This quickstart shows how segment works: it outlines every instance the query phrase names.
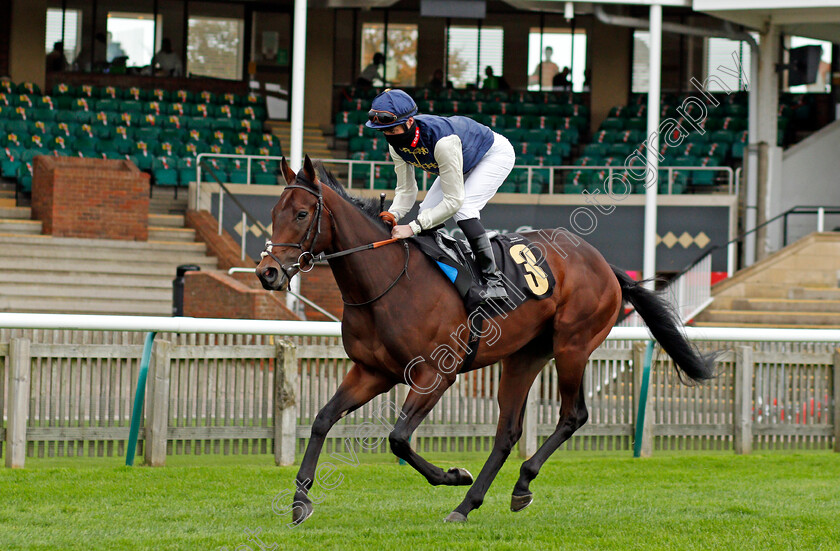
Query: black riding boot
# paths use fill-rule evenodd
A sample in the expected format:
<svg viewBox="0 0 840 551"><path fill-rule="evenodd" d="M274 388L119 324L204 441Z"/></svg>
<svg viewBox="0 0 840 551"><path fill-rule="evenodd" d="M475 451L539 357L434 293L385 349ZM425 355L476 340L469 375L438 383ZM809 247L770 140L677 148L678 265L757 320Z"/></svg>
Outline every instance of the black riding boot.
<svg viewBox="0 0 840 551"><path fill-rule="evenodd" d="M474 254L477 264L481 271L485 284L485 296L486 300L507 299L508 295L496 265L489 237L480 221L475 218L456 222L464 233Z"/></svg>

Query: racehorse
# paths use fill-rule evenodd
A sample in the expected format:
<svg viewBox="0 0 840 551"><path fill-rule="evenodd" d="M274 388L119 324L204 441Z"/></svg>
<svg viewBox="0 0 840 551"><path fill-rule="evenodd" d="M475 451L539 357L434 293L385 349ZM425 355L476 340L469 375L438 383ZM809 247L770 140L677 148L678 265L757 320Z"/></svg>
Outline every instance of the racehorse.
<svg viewBox="0 0 840 551"><path fill-rule="evenodd" d="M350 196L332 176L307 156L297 175L283 159L280 166L287 184L272 212L272 241L267 244L256 272L266 290L283 290L297 272L309 270L317 255L328 260L345 303L342 324L343 345L353 364L332 398L317 414L297 477L292 513L293 523L304 522L314 511L308 493L314 480L317 461L329 429L341 418L400 383L412 386L388 440L393 453L413 467L433 485L470 485L463 501L446 517L447 521L466 521L469 513L480 506L489 487L521 435L526 398L532 383L550 358L555 358L562 403L556 428L534 455L522 464L512 494L511 511L523 510L534 498L528 487L550 455L588 420L582 382L589 355L605 340L627 301L636 309L657 341L672 359L680 378L698 382L714 377L714 355L701 355L680 332L678 319L662 298L608 263L595 248L562 229L522 233L545 257L557 283L549 298L527 301L513 311L490 318L495 334L480 341L472 362L453 361L452 350L464 350L468 314L458 293L442 271L409 240L389 240L389 227L380 220L378 201ZM445 471L427 461L411 448L408 439L460 373L487 366L502 361L498 395L499 416L493 449L475 481L467 469L453 468ZM444 344L450 352L446 361L433 362Z"/></svg>

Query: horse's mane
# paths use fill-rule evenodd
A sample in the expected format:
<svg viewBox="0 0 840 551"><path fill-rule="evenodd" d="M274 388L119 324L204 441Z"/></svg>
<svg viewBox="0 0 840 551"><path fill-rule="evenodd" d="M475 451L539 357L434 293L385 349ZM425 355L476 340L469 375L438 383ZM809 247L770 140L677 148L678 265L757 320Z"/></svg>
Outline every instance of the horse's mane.
<svg viewBox="0 0 840 551"><path fill-rule="evenodd" d="M317 176L320 182L328 186L345 200L352 204L366 215L375 221L381 223L379 216L380 208L379 201L375 198L365 198L349 194L342 184L335 178L331 172L324 167L322 161L314 161L313 165L316 171ZM302 170L298 172L296 183L312 187L313 183L309 181Z"/></svg>

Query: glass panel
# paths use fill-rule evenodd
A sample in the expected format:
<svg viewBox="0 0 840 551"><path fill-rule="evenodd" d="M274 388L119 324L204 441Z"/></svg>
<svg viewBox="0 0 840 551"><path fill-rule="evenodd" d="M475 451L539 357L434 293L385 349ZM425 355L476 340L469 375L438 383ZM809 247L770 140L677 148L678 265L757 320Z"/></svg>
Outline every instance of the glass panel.
<svg viewBox="0 0 840 551"><path fill-rule="evenodd" d="M387 54L384 42L384 23L364 23L362 29L361 64L362 70L368 69L370 75L374 74L371 66L375 54L382 53L387 56L384 67L378 67L378 73L385 81L396 86L411 87L416 85L416 79L418 26L414 24L388 24L388 33ZM381 80L369 79L374 81L374 85L382 85Z"/></svg>
<svg viewBox="0 0 840 551"><path fill-rule="evenodd" d="M481 83L484 77L484 70L487 65L492 67L496 76L503 76L503 50L504 30L499 27L484 27L480 28L473 26L449 26L448 31L448 57L447 61L448 73L448 79L452 81L455 87L475 86Z"/></svg>
<svg viewBox="0 0 840 551"><path fill-rule="evenodd" d="M831 91L831 84L832 46L831 42L796 36L791 36L791 49L804 46L815 45L820 46L822 50L821 60L817 72L817 79L815 83L788 87L788 91L794 93L823 93Z"/></svg>
<svg viewBox="0 0 840 551"><path fill-rule="evenodd" d="M75 59L79 52L81 45L81 31L82 15L80 10L66 10L64 17L61 9L53 8L47 9L46 28L46 37L45 46L47 54L52 51L55 43L63 40L64 53L66 60L71 61ZM64 34L62 39L62 19L64 19Z"/></svg>
<svg viewBox="0 0 840 551"><path fill-rule="evenodd" d="M568 89L569 85L576 92L582 92L584 88L586 60L587 37L585 31L576 31L573 36L570 29L560 29L544 28L541 35L539 28L531 28L529 36L528 66L529 70L529 90L537 90Z"/></svg>
<svg viewBox="0 0 840 551"><path fill-rule="evenodd" d="M155 25L153 13L139 13L109 12L107 24L107 51L106 58L108 62L113 64L112 69L121 65L120 60L125 57L125 67L144 67L149 65L156 50L160 47L161 37L156 38L159 44L155 44ZM158 23L161 27L162 18L158 16Z"/></svg>
<svg viewBox="0 0 840 551"><path fill-rule="evenodd" d="M242 71L242 40L244 25L243 19L206 17L190 17L188 23L189 27L187 57L187 70L190 75L237 80L241 79Z"/></svg>

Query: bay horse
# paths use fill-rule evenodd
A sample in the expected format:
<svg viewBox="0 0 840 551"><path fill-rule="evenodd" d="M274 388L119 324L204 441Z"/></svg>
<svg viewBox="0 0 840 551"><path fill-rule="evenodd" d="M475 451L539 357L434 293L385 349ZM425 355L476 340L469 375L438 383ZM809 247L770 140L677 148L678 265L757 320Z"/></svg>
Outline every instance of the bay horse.
<svg viewBox="0 0 840 551"><path fill-rule="evenodd" d="M701 355L680 331L678 319L662 298L608 263L594 247L563 230L538 231L521 234L541 249L557 282L549 298L527 301L513 311L488 319L498 331L494 339L482 338L471 364L430 361L443 344L461 351L468 315L457 291L441 270L408 239L374 249L370 244L388 240L391 228L379 219L377 200L353 197L319 164L306 157L302 169L296 174L283 159L280 166L287 184L272 212L272 241L267 244L256 272L265 289L285 289L291 277L310 266L317 254L327 258L345 303L342 324L343 346L353 363L333 397L317 414L297 477L292 513L293 523L304 522L314 511L308 493L315 478L317 461L329 430L339 419L400 383L412 386L388 440L393 453L413 467L433 485L470 485L464 499L444 520L460 522L481 505L488 488L521 435L525 403L530 387L550 357L555 359L561 403L556 429L523 465L512 492L511 511L518 511L528 506L533 498L529 485L551 454L588 420L583 391L583 375L589 356L607 337L626 301L635 307L662 348L670 355L681 378L699 382L714 377L714 355ZM502 361L498 395L499 416L493 449L475 481L466 469L454 468L444 471L411 449L409 438L460 373L487 366Z"/></svg>

